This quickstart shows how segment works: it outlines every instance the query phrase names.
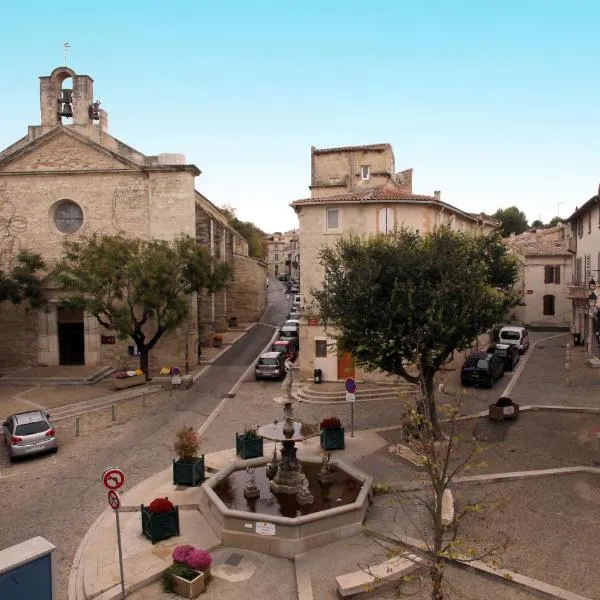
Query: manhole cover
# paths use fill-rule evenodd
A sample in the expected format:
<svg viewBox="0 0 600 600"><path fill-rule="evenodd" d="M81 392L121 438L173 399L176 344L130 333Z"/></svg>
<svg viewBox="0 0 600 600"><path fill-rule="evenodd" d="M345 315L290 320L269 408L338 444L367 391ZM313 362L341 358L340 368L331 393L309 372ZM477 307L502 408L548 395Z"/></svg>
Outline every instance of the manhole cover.
<svg viewBox="0 0 600 600"><path fill-rule="evenodd" d="M237 553L233 553L225 560L224 564L231 566L238 566L243 559L243 556Z"/></svg>

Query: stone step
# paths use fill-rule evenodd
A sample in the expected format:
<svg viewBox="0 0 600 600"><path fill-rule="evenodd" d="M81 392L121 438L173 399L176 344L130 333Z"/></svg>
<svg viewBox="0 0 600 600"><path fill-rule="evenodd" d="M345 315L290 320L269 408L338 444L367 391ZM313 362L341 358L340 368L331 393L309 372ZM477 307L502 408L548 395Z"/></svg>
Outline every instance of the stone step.
<svg viewBox="0 0 600 600"><path fill-rule="evenodd" d="M357 400L390 400L397 399L399 394L407 394L419 393L419 388L416 386L407 386L400 388L393 388L385 390L361 390L356 393ZM300 388L295 391L295 397L300 400L306 400L316 402L330 402L345 401L346 397L346 391L340 391L316 392L312 389Z"/></svg>
<svg viewBox="0 0 600 600"><path fill-rule="evenodd" d="M116 370L112 367L108 366L91 375L83 377L31 377L27 377L8 375L0 377L0 384L27 385L92 385L104 379Z"/></svg>

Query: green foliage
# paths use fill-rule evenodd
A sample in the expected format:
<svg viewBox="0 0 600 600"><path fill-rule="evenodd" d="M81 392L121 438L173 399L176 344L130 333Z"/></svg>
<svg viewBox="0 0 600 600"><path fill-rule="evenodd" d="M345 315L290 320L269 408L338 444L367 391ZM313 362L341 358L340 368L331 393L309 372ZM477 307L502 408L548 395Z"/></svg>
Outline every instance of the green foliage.
<svg viewBox="0 0 600 600"><path fill-rule="evenodd" d="M40 308L46 305L46 299L42 290L39 272L44 270L46 266L43 260L39 254L26 251L22 251L17 255L9 273L0 271L0 302L9 300L14 304L26 303L32 308Z"/></svg>
<svg viewBox="0 0 600 600"><path fill-rule="evenodd" d="M173 577L178 576L191 581L198 576L197 572L184 564L178 563L172 563L164 572L162 578L163 591L169 593L173 592Z"/></svg>
<svg viewBox="0 0 600 600"><path fill-rule="evenodd" d="M564 223L563 219L559 218L561 217L556 216L551 219L548 224L548 227L554 227L561 223Z"/></svg>
<svg viewBox="0 0 600 600"><path fill-rule="evenodd" d="M147 355L164 333L174 331L188 316L188 295L203 289L213 292L224 286L229 275L229 266L224 263L215 263L205 248L198 246L192 238L183 236L173 241L131 239L121 236L102 236L94 235L74 241L66 241L64 258L57 268L57 280L71 305L79 306L96 317L101 325L116 332L120 339L132 338L140 352L141 369L147 374Z"/></svg>
<svg viewBox="0 0 600 600"><path fill-rule="evenodd" d="M537 219L531 223L531 228L536 229L544 228L544 224L541 220Z"/></svg>
<svg viewBox="0 0 600 600"><path fill-rule="evenodd" d="M522 233L528 229L528 223L526 215L515 206L512 206L505 209L498 209L492 216L493 218L498 220L502 223L501 230L503 237L508 237L512 233L518 234Z"/></svg>
<svg viewBox="0 0 600 600"><path fill-rule="evenodd" d="M248 241L249 256L260 259L264 259L263 239L266 234L252 222L239 220L236 215L236 209L229 205L225 205L219 208L226 216L231 226Z"/></svg>
<svg viewBox="0 0 600 600"><path fill-rule="evenodd" d="M368 370L380 369L420 384L431 412L428 416L437 431L434 401L433 376L454 351L469 347L473 339L504 319L508 309L515 301L513 294L507 291L515 281L517 270L515 262L497 236L472 235L445 228L441 228L423 236L412 230L402 229L390 235L372 236L368 238L354 236L344 237L334 245L320 250L320 261L324 269L323 288L313 292L318 313L325 324L336 327L338 343L343 349L352 353L357 363ZM410 372L409 364L413 365L418 373Z"/></svg>

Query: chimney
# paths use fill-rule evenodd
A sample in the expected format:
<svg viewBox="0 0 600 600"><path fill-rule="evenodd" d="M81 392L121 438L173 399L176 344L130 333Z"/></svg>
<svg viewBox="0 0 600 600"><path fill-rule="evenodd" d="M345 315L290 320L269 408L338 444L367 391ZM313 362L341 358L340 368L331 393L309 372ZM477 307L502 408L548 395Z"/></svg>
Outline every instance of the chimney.
<svg viewBox="0 0 600 600"><path fill-rule="evenodd" d="M441 200L441 191L437 190L439 191L434 191L434 197L436 201L440 202Z"/></svg>

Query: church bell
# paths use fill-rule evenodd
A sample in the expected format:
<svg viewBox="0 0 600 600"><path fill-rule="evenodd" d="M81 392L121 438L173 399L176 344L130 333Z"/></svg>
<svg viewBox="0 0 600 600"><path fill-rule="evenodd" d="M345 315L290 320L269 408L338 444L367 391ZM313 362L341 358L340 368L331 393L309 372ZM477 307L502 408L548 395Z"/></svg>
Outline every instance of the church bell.
<svg viewBox="0 0 600 600"><path fill-rule="evenodd" d="M61 108L58 114L63 117L73 117L72 106L72 89L63 89L62 92L62 99L59 101Z"/></svg>

